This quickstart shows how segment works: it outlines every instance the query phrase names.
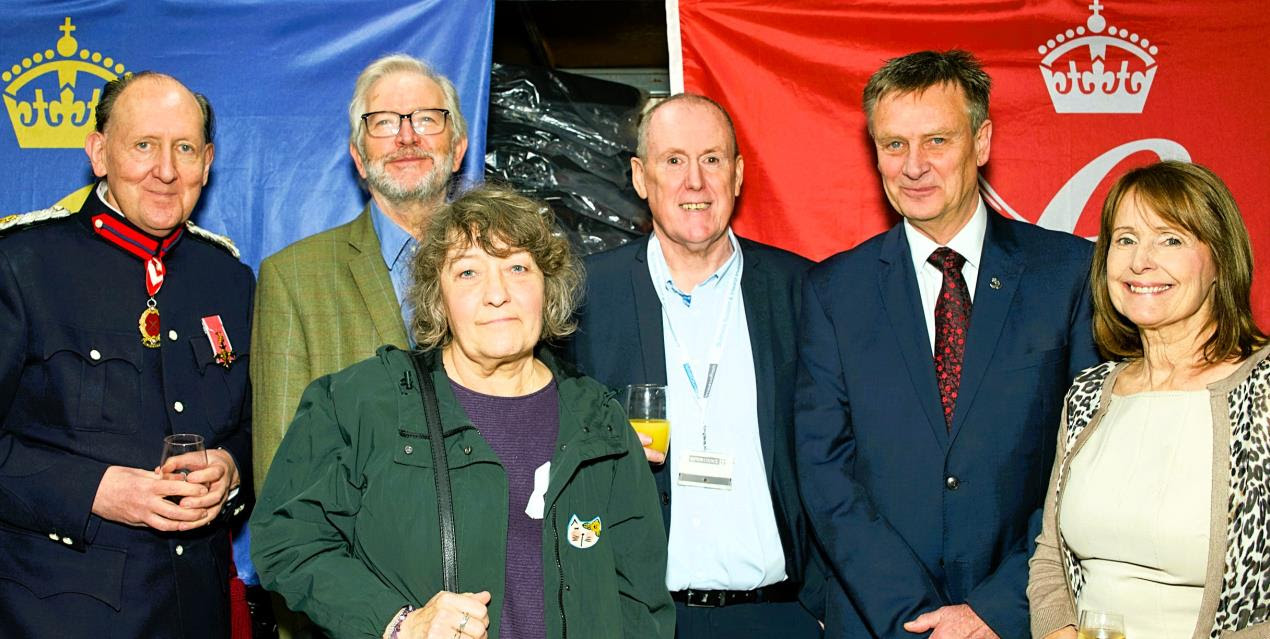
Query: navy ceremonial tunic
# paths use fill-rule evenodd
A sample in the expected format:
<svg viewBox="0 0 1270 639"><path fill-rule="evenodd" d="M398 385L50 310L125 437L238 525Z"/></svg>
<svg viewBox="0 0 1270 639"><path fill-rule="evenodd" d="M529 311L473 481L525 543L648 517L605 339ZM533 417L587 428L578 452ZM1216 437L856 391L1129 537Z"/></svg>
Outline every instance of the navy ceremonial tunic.
<svg viewBox="0 0 1270 639"><path fill-rule="evenodd" d="M126 224L93 193L79 213L0 233L0 637L83 637L172 638L227 637L229 633L228 579L230 570L228 529L224 517L192 532L167 533L105 521L90 512L96 491L107 466L119 465L151 470L159 464L165 434L201 433L208 449L223 448L233 456L243 477L250 471L250 396L247 361L254 282L251 271L220 245L185 229L162 259L167 273L154 299L160 314L159 347L145 347L138 324L150 296L145 285L145 262L93 232L92 217L102 213ZM219 315L237 359L227 367L218 362L200 320Z"/></svg>

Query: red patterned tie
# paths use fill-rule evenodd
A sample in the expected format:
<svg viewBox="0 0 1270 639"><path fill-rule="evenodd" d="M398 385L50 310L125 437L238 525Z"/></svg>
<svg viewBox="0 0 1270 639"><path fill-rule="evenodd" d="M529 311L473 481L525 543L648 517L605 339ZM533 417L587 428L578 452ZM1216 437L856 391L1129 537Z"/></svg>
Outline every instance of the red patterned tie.
<svg viewBox="0 0 1270 639"><path fill-rule="evenodd" d="M950 432L958 393L971 308L970 295L961 271L966 258L946 247L940 247L931 254L927 261L943 272L943 281L935 309L935 329L934 362L946 427Z"/></svg>

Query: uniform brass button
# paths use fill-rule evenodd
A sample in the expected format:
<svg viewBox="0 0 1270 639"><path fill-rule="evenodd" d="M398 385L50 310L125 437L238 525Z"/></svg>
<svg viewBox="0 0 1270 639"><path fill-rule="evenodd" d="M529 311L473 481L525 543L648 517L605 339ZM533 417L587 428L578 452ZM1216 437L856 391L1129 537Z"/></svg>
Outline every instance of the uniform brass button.
<svg viewBox="0 0 1270 639"><path fill-rule="evenodd" d="M183 402L177 401L173 403L173 408L175 412L180 413L184 411L184 407Z"/></svg>
<svg viewBox="0 0 1270 639"><path fill-rule="evenodd" d="M412 454L413 452L413 446L408 444L403 447L403 452L408 455Z"/></svg>
<svg viewBox="0 0 1270 639"><path fill-rule="evenodd" d="M178 333L174 330L169 330L168 335L169 340L174 341L178 339Z"/></svg>
<svg viewBox="0 0 1270 639"><path fill-rule="evenodd" d="M101 355L99 351L95 349L91 349L89 355L92 360L96 361L101 359Z"/></svg>
<svg viewBox="0 0 1270 639"><path fill-rule="evenodd" d="M471 451L473 450L471 446L464 446L463 451L465 455L469 455L473 452Z"/></svg>
<svg viewBox="0 0 1270 639"><path fill-rule="evenodd" d="M54 541L58 541L61 537L55 532L49 534L49 538Z"/></svg>
<svg viewBox="0 0 1270 639"><path fill-rule="evenodd" d="M959 489L960 483L959 479L954 476L950 476L946 477L945 482L946 488L951 491L955 491Z"/></svg>
<svg viewBox="0 0 1270 639"><path fill-rule="evenodd" d="M179 556L183 555L184 550L182 545L178 545L175 549L175 553Z"/></svg>
<svg viewBox="0 0 1270 639"><path fill-rule="evenodd" d="M61 538L61 540L65 545L73 545L73 540L69 537L65 537L65 536Z"/></svg>

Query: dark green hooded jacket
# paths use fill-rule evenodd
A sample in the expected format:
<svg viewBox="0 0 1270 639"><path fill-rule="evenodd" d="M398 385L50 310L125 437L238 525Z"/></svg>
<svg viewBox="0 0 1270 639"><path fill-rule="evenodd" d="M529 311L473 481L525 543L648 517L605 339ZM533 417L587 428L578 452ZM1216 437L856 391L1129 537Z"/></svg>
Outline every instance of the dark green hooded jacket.
<svg viewBox="0 0 1270 639"><path fill-rule="evenodd" d="M303 612L334 637L380 637L398 610L409 603L420 608L442 588L440 545L430 443L414 370L407 352L385 345L375 357L314 381L304 392L297 414L278 450L251 519L252 557L266 587L281 594L291 609ZM545 499L542 554L547 638L623 638L673 638L675 609L665 588L666 538L653 480L636 436L610 392L595 381L564 369L545 349L538 358L550 368L558 386L560 423ZM489 638L497 639L503 600L508 499L507 479L496 455L461 408L435 352L430 358L442 419L453 487L461 592L491 592ZM600 530L594 544L584 548L570 544L568 528L573 517Z"/></svg>

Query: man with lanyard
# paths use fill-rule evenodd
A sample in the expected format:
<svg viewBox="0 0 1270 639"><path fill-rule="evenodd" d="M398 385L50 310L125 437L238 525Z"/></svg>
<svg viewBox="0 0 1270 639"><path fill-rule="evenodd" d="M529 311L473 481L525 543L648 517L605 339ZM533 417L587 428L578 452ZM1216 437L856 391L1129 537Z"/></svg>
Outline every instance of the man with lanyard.
<svg viewBox="0 0 1270 639"><path fill-rule="evenodd" d="M253 279L230 242L187 223L205 184L213 157L211 107L205 99L164 74L140 72L107 83L96 106L96 130L86 139L86 151L99 182L77 214L54 208L0 221L0 410L0 627L4 636L27 637L219 637L229 636L229 516L241 508L227 502L239 487L238 463L250 456L250 393L247 367ZM165 436L177 433L201 436L206 451L164 461Z"/></svg>
<svg viewBox="0 0 1270 639"><path fill-rule="evenodd" d="M649 202L654 230L648 238L587 258L587 297L569 350L582 371L619 390L627 384L667 384L667 411L671 427L669 458L645 448L660 490L669 529L667 585L678 605L677 637L816 637L824 578L810 548L792 462L792 404L799 280L810 263L795 255L734 236L728 227L745 169L730 118L719 104L700 95L678 94L657 105L646 114L639 127L637 155L632 161L634 187ZM800 594L813 611L799 604Z"/></svg>

